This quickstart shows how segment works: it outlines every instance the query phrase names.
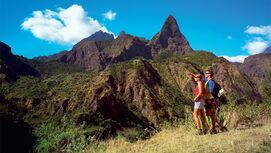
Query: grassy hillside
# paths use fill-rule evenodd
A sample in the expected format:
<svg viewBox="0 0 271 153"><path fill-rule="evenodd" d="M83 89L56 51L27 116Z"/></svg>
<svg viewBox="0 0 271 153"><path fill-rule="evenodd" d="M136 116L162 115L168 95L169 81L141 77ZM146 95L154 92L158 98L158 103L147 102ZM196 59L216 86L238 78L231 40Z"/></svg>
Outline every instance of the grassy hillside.
<svg viewBox="0 0 271 153"><path fill-rule="evenodd" d="M192 152L197 153L201 152L216 153L218 152L223 153L245 153L249 152L254 153L269 153L271 150L271 122L270 118L271 112L271 102L255 105L245 105L237 107L231 106L223 106L219 114L220 118L228 128L228 132L220 132L217 134L211 135L209 134L201 136L196 135L196 129L192 119L192 114L188 111L187 118L184 123L178 123L171 125L166 124L160 131L147 140L139 140L133 144L122 137L118 137L102 142L98 142L96 146L90 145L81 152L88 153L96 152L115 153L132 153L136 152L145 153L187 153Z"/></svg>
<svg viewBox="0 0 271 153"><path fill-rule="evenodd" d="M266 125L250 129L242 130L232 130L228 132L222 133L215 135L210 135L198 136L192 131L183 126L175 128L163 130L148 140L143 141L139 141L135 143L131 143L121 140L111 140L105 143L107 147L105 150L106 153L132 153L136 152L145 153L177 153L175 152L183 153L181 152L187 153L191 152L195 153L204 152L215 153L219 152L224 153L236 153L257 152L266 153L271 152L271 123L269 120Z"/></svg>

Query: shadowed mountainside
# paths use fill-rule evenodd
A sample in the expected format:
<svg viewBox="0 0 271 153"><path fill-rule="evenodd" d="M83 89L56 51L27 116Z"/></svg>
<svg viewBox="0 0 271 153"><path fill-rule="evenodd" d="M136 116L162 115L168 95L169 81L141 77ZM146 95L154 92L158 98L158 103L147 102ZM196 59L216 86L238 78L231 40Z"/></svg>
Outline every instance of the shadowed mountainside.
<svg viewBox="0 0 271 153"><path fill-rule="evenodd" d="M2 42L0 42L0 82L5 81L12 81L16 80L19 76L25 76L29 75L34 76L39 76L40 74L34 69L33 68L22 61L14 55L11 53L11 49L9 46Z"/></svg>

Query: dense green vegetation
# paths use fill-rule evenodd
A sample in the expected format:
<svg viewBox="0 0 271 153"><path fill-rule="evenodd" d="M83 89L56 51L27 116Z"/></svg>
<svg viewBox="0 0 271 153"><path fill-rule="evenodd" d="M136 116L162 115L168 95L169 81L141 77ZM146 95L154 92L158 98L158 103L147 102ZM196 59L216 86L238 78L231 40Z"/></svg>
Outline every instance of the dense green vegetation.
<svg viewBox="0 0 271 153"><path fill-rule="evenodd" d="M23 119L35 129L33 133L37 138L37 142L35 146L35 152L103 152L108 151L108 143L101 140L133 142L140 139L146 139L166 129L180 126L189 127L192 132L194 125L192 116L193 104L191 100L193 96L193 83L187 74L190 72L198 73L214 64L225 60L210 53L201 51L191 53L181 57L174 56L168 53L162 53L154 60L146 60L142 58L138 58L124 62L112 65L102 72L86 72L82 69L75 66L51 62L26 61L41 73L43 77L22 76L14 82L1 84L0 93L0 100L4 99L5 103L1 103L0 110L9 111L14 108L18 113L23 114ZM102 87L101 96L107 95L114 96L115 100L126 108L134 116L144 123L140 124L127 118L123 120L112 118L99 112L95 112L90 109L93 85L102 80L108 78L102 76L112 76L119 85L126 83L126 81L135 77L139 80L135 89L144 87L144 92L146 97L144 102L151 99L160 105L160 112L157 112L158 116L165 119L159 127L149 126L148 121L142 114L132 100L128 100L123 97L123 93L110 86L110 80L101 83ZM266 93L265 102L258 104L246 104L237 106L230 102L226 105L221 106L221 110L218 115L222 123L229 127L236 128L242 123L246 123L249 127L255 125L255 121L270 117L271 103L271 86L267 83L271 81L271 70L264 86ZM153 105L153 103L142 103L144 105L148 104ZM124 78L125 74L129 78ZM68 107L65 103L69 103Z"/></svg>
<svg viewBox="0 0 271 153"><path fill-rule="evenodd" d="M263 87L263 92L265 100L270 102L271 104L271 83L270 85L271 79L271 69L270 69L267 74L267 78L266 76L267 79L263 81L262 85Z"/></svg>
<svg viewBox="0 0 271 153"><path fill-rule="evenodd" d="M66 74L79 72L83 72L85 71L84 68L80 67L76 65L63 63L52 61L46 62L34 60L29 60L23 59L25 62L34 68L44 76L54 75L61 74Z"/></svg>
<svg viewBox="0 0 271 153"><path fill-rule="evenodd" d="M193 63L194 63L200 66L204 69L206 69L206 68L211 66L214 63L218 63L222 61L226 61L225 60L224 58L220 58L214 55L213 53L205 51L196 51L191 53L190 53L183 56L181 58Z"/></svg>

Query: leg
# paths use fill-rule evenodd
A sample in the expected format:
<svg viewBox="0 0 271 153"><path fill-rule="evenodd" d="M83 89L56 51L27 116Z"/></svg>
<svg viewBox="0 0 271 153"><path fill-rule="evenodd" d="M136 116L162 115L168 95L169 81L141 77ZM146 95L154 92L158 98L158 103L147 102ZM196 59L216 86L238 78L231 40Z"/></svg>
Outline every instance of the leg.
<svg viewBox="0 0 271 153"><path fill-rule="evenodd" d="M205 113L203 109L198 110L200 111L200 115L202 120L202 123L206 131L208 128L208 126Z"/></svg>
<svg viewBox="0 0 271 153"><path fill-rule="evenodd" d="M216 110L216 103L215 99L211 99L210 102L210 108L209 113L211 114L209 114L211 118L212 122L212 130L215 130L217 128L215 126L217 121Z"/></svg>
<svg viewBox="0 0 271 153"><path fill-rule="evenodd" d="M200 109L195 108L194 110L193 117L195 122L198 129L201 129L201 126L198 118L199 110Z"/></svg>
<svg viewBox="0 0 271 153"><path fill-rule="evenodd" d="M209 128L206 118L206 115L203 109L201 109L200 112L201 117L203 126L204 126L203 130L203 134L206 134Z"/></svg>
<svg viewBox="0 0 271 153"><path fill-rule="evenodd" d="M212 129L216 130L215 129L215 125L217 120L217 118L215 114L214 112L211 116L212 124Z"/></svg>

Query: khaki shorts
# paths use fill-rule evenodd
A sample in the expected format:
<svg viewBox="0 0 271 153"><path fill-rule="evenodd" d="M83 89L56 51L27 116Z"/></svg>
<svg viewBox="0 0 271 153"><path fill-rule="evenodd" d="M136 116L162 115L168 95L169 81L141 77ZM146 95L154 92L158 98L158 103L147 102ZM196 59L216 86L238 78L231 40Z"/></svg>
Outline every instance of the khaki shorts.
<svg viewBox="0 0 271 153"><path fill-rule="evenodd" d="M194 109L204 109L204 100L202 99L197 100L199 101L194 102Z"/></svg>

